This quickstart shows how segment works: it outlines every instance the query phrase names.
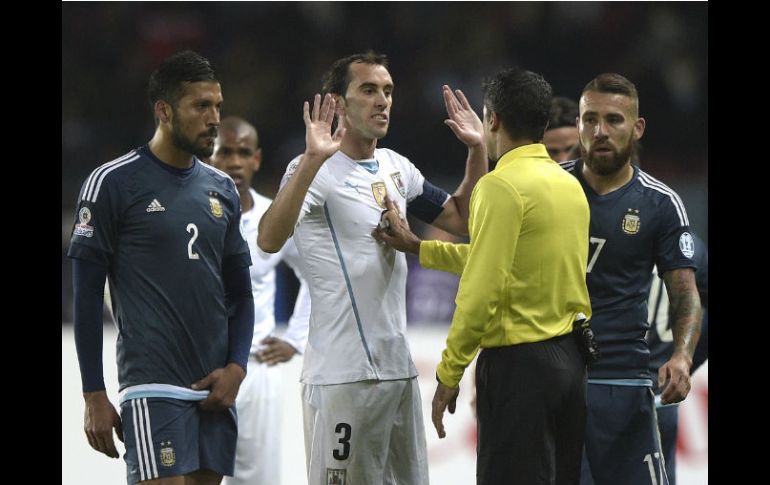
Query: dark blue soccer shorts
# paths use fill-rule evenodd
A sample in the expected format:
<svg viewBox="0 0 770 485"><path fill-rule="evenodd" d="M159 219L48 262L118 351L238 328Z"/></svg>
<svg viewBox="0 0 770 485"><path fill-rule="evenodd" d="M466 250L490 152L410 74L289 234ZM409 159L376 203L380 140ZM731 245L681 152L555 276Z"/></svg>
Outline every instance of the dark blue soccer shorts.
<svg viewBox="0 0 770 485"><path fill-rule="evenodd" d="M661 440L665 461L665 466L668 476L670 485L675 485L676 449L679 405L659 407L656 409Z"/></svg>
<svg viewBox="0 0 770 485"><path fill-rule="evenodd" d="M653 392L649 387L596 384L589 383L587 393L588 412L585 435L585 446L581 471L581 485L669 485L664 465L664 459L661 449Z"/></svg>
<svg viewBox="0 0 770 485"><path fill-rule="evenodd" d="M188 474L200 469L207 469L222 475L232 475L234 470L237 429L237 418L234 408L220 412L206 412L199 409L199 401L188 401L165 398L141 398L125 401L121 406L121 414L126 450L124 457L127 467L127 483L131 485L144 480Z"/></svg>

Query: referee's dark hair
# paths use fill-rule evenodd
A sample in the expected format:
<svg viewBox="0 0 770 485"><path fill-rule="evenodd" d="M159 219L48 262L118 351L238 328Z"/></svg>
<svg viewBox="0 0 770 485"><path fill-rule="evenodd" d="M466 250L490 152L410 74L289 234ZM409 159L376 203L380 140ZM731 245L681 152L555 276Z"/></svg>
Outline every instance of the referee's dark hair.
<svg viewBox="0 0 770 485"><path fill-rule="evenodd" d="M514 139L522 139L540 142L548 122L551 103L553 93L550 84L539 74L516 67L501 71L495 75L484 80L482 84L482 88L484 95L484 104L488 111L496 113L502 122L503 127L508 135Z"/></svg>

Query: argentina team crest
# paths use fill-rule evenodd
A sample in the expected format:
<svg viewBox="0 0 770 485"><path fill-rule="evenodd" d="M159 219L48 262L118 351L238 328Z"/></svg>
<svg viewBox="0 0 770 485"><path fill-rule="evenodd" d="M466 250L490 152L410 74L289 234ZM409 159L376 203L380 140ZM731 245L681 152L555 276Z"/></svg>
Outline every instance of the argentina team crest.
<svg viewBox="0 0 770 485"><path fill-rule="evenodd" d="M384 201L386 194L387 196L387 191L386 186L384 182L374 182L371 186L373 195L377 203L383 210L386 206Z"/></svg>
<svg viewBox="0 0 770 485"><path fill-rule="evenodd" d="M639 232L641 224L638 209L631 209L629 208L622 221L622 229L624 233L631 235L637 234Z"/></svg>
<svg viewBox="0 0 770 485"><path fill-rule="evenodd" d="M402 197L406 197L406 190L400 172L396 172L391 174L390 175L394 183Z"/></svg>
<svg viewBox="0 0 770 485"><path fill-rule="evenodd" d="M171 442L170 441L166 442L161 442L160 455L160 461L161 465L166 467L170 467L174 466L176 462L175 451L171 446Z"/></svg>
<svg viewBox="0 0 770 485"><path fill-rule="evenodd" d="M223 212L221 204L217 197L219 195L215 192L209 192L209 196L210 208L211 212L215 217L220 218L223 216Z"/></svg>
<svg viewBox="0 0 770 485"><path fill-rule="evenodd" d="M326 485L348 485L346 478L346 469L337 469L327 468L327 472Z"/></svg>

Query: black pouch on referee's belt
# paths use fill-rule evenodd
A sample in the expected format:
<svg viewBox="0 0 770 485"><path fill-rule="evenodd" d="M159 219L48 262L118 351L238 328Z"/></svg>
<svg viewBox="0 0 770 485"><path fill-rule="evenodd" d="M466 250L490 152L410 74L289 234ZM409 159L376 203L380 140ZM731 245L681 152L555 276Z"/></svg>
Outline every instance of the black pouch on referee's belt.
<svg viewBox="0 0 770 485"><path fill-rule="evenodd" d="M600 353L598 345L595 340L593 331L590 325L590 321L582 313L578 315L578 319L573 322L573 329L572 334L576 340L579 350L588 366L600 359Z"/></svg>

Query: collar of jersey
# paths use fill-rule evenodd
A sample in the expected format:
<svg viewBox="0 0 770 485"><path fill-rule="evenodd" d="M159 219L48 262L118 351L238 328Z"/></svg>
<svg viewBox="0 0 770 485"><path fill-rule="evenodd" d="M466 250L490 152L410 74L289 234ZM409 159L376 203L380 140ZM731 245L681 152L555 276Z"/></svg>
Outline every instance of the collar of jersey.
<svg viewBox="0 0 770 485"><path fill-rule="evenodd" d="M352 162L358 165L372 174L377 174L379 167L379 163L375 157L368 159L358 160L354 160L343 152L339 150L339 153Z"/></svg>
<svg viewBox="0 0 770 485"><path fill-rule="evenodd" d="M518 147L507 152L497 161L496 169L503 167L518 159L527 158L544 158L547 160L551 160L544 145L539 143L534 144L529 144Z"/></svg>

